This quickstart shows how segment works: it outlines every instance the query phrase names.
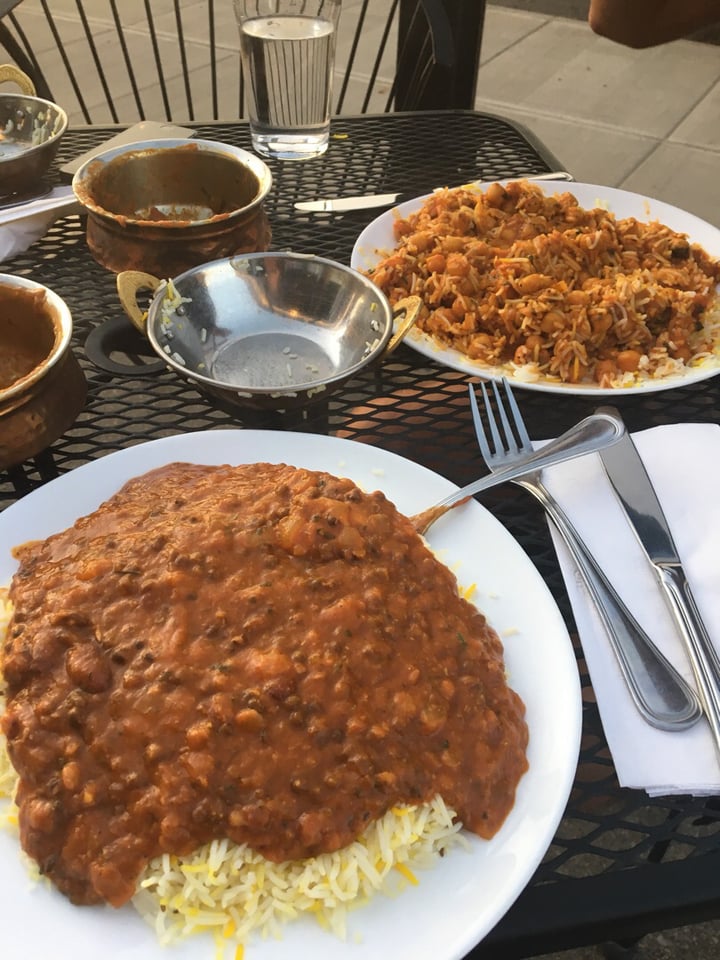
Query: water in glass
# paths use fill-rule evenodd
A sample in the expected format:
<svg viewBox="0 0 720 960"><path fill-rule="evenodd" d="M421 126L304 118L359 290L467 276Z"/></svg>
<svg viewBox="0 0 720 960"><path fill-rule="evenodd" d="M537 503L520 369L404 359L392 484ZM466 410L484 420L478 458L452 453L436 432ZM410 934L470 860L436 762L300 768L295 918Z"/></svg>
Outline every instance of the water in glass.
<svg viewBox="0 0 720 960"><path fill-rule="evenodd" d="M246 88L246 98L254 150L261 154L278 159L297 159L318 156L328 149L331 95L336 23L339 3L320 2L316 4L305 2L300 6L293 0L273 2L275 12L264 14L262 3L236 0L240 32L240 40ZM259 15L248 16L249 8Z"/></svg>

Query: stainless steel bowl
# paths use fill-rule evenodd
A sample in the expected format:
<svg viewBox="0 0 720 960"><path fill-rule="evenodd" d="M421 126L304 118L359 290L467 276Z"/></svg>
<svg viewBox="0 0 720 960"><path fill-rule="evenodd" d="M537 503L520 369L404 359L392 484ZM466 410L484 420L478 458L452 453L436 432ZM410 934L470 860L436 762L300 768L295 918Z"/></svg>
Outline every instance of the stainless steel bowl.
<svg viewBox="0 0 720 960"><path fill-rule="evenodd" d="M66 113L57 104L34 96L34 86L31 80L14 65L0 65L0 82L12 81L20 87L22 93L0 93L0 197L28 193L36 189L56 155L61 139L67 129L68 121Z"/></svg>
<svg viewBox="0 0 720 960"><path fill-rule="evenodd" d="M170 367L231 407L284 410L322 399L364 367L379 360L397 345L416 319L420 306L420 298L408 298L393 310L382 292L366 277L348 267L322 257L288 252L269 252L222 259L192 269L169 281L134 271L122 272L117 279L119 297L128 316L148 337L154 349ZM146 316L137 299L142 289L155 293ZM394 319L399 327L393 337Z"/></svg>

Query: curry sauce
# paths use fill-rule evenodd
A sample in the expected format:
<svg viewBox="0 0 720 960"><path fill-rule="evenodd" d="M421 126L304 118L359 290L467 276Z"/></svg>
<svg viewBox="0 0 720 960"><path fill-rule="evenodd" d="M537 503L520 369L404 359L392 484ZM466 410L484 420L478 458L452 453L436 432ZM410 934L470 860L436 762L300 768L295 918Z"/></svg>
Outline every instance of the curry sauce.
<svg viewBox="0 0 720 960"><path fill-rule="evenodd" d="M129 481L114 497L64 532L17 549L20 566L10 588L14 611L3 655L8 707L2 722L18 781L21 844L52 882L76 904L127 902L146 863L159 853L187 854L213 838L227 837L279 862L335 851L353 841L374 820L397 803L423 803L439 793L467 827L485 839L495 835L513 805L517 783L526 769L527 732L522 701L506 684L501 642L478 609L459 596L454 575L436 559L407 519L379 492L365 494L349 480L284 465L211 466L173 464Z"/></svg>

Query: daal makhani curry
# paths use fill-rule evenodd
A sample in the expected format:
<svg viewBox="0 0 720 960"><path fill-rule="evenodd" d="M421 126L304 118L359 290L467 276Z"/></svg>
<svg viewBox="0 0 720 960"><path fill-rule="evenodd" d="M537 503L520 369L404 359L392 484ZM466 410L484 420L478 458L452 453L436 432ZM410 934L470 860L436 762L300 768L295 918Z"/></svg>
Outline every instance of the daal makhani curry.
<svg viewBox="0 0 720 960"><path fill-rule="evenodd" d="M245 845L268 862L280 864L339 852L400 805L427 805L440 797L465 828L486 839L495 835L512 807L518 783L527 767L524 705L506 682L501 641L481 612L459 594L455 576L436 558L406 517L380 492L366 493L348 479L284 465L209 466L177 462L131 480L111 499L61 533L16 548L19 567L10 586L11 615L0 661L7 691L2 726L16 779L21 846L53 884L75 904L128 903L151 860L186 856L214 841Z"/></svg>

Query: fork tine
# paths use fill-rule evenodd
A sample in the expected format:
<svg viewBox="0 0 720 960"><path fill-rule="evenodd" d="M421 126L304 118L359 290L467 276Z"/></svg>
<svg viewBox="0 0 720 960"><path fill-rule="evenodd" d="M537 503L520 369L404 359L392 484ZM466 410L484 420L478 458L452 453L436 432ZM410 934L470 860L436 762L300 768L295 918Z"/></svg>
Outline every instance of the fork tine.
<svg viewBox="0 0 720 960"><path fill-rule="evenodd" d="M519 453L517 442L507 415L499 389L495 380L492 384L494 393L496 405L505 436L505 445L503 448L507 453L514 454ZM502 382L507 392L508 387L507 380L502 377Z"/></svg>
<svg viewBox="0 0 720 960"><path fill-rule="evenodd" d="M489 399L485 383L481 382L478 386L482 392L483 404L488 425L494 446L494 451L491 450L487 438L487 434L481 413L479 409L475 391L472 384L468 384L474 424L477 438L483 458L487 462L502 453L502 443Z"/></svg>
<svg viewBox="0 0 720 960"><path fill-rule="evenodd" d="M472 383L468 383L469 396L476 436L483 457L486 461L490 455L490 450L487 439L478 404L474 387Z"/></svg>
<svg viewBox="0 0 720 960"><path fill-rule="evenodd" d="M523 418L509 383L506 378L503 378L503 384L514 423L515 430L520 441L520 450L530 450L534 449Z"/></svg>

